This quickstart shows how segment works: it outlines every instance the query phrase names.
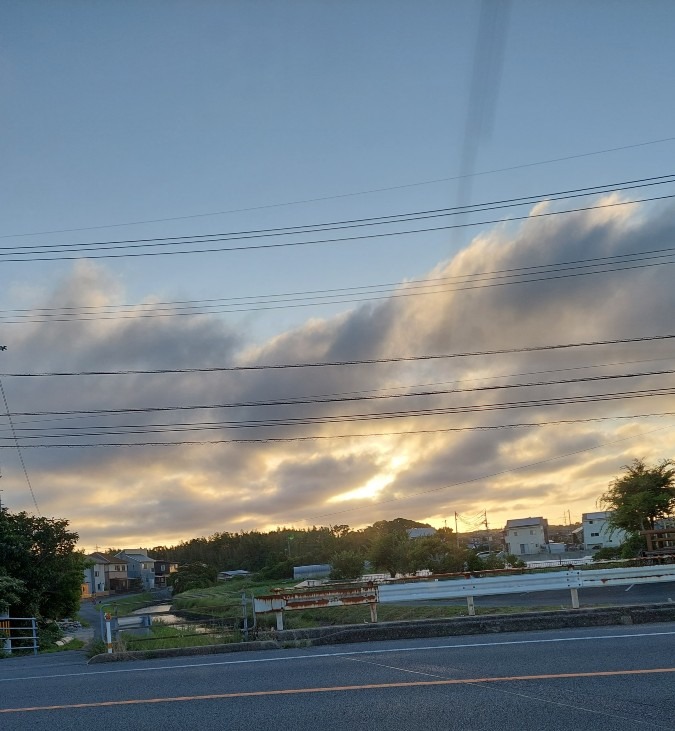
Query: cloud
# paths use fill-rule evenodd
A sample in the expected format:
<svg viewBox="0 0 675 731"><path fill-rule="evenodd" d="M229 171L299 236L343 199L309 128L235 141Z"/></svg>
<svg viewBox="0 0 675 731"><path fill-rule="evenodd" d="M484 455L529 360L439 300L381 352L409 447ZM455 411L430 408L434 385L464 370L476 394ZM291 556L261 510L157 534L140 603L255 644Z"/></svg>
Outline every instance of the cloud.
<svg viewBox="0 0 675 731"><path fill-rule="evenodd" d="M336 522L359 526L400 515L440 524L454 514L473 515L486 508L493 526L522 513L543 515L553 522L568 509L575 516L595 508L597 497L621 466L635 457L668 458L675 418L582 420L675 410L675 396L611 399L612 394L672 386L671 374L583 382L577 379L672 369L671 341L632 344L377 364L229 372L45 378L4 377L3 381L25 460L43 514L69 518L86 546L164 544L221 531ZM494 350L579 341L585 342L670 333L675 302L671 267L666 264L591 275L573 262L665 248L675 235L671 208L618 207L504 225L483 233L450 260L441 263L427 276L444 281L435 294L393 297L327 318L316 318L258 344L219 316L163 317L156 293L148 291L146 302L121 318L26 324L13 330L11 349L2 355L4 372L21 372L158 369L362 360ZM123 286L101 265L79 264L49 292L32 292L34 307L115 307L125 302ZM32 507L16 450L2 449L4 502L16 509ZM103 442L142 444L134 447L69 446L32 448L32 444L93 445ZM472 430L563 420L579 423ZM4 445L13 446L6 418L0 424ZM511 284L514 272L528 272L529 283ZM540 402L565 397L582 401L565 405ZM226 443L230 439L257 440L245 443ZM402 283L399 295L414 291ZM467 289L477 271L485 273Z"/></svg>

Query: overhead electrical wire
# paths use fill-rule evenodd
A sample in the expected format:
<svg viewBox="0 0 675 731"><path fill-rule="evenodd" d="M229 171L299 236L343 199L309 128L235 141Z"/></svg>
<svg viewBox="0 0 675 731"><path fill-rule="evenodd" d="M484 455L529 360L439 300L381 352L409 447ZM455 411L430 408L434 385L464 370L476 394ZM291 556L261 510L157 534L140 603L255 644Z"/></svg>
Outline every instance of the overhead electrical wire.
<svg viewBox="0 0 675 731"><path fill-rule="evenodd" d="M46 322L68 322L204 315L362 302L463 291L512 284L522 284L573 277L616 272L675 264L675 247L572 261L417 280L395 284L368 285L337 290L314 291L260 296L260 306L250 307L239 304L244 300L253 298L237 297L214 300L144 303L135 305L71 306L56 308L21 309L0 311L0 322L7 324L22 324ZM236 309L219 309L211 302L231 302ZM367 296L352 297L349 292L359 292ZM396 289L380 294L384 287ZM320 298L304 296L320 294Z"/></svg>
<svg viewBox="0 0 675 731"><path fill-rule="evenodd" d="M269 204L258 205L241 208L194 214L106 224L82 227L0 235L0 239L78 232L85 231L194 219L269 209L327 201L423 186L459 180L465 177L474 177L506 172L554 163L643 147L674 141L675 137L668 137L583 153L579 153L538 161L471 173L470 175L458 175L392 186L374 188L358 191Z"/></svg>
<svg viewBox="0 0 675 731"><path fill-rule="evenodd" d="M78 437L96 437L104 435L136 435L182 431L227 430L291 427L376 421L456 414L473 414L495 411L593 403L675 395L675 387L664 387L626 391L543 398L528 400L404 410L332 415L308 416L215 422L159 424L155 425L105 425L88 427L90 431L82 431L82 427L59 427L46 434L43 430L31 428L20 429L10 437L0 437L0 445L4 442L15 444L19 433L23 441L33 439L62 439Z"/></svg>
<svg viewBox="0 0 675 731"><path fill-rule="evenodd" d="M388 237L435 232L455 229L549 217L574 213L663 200L675 198L675 193L666 195L586 206L557 211L538 212L520 216L511 216L507 219L495 219L423 228L322 239L314 239L299 241L289 241L237 246L221 246L181 250L155 251L129 251L118 253L90 254L91 251L108 251L108 247L96 246L80 246L74 255L39 256L35 254L56 253L62 250L57 248L45 249L39 252L27 252L17 258L17 254L0 252L0 262L12 262L63 261L85 258L92 259L120 258L154 256L166 256L192 254L237 252L338 243L377 239ZM159 245L168 246L178 244L167 242ZM188 241L181 244L198 243L202 242ZM205 243L213 243L216 239L212 239ZM122 248L129 249L131 245Z"/></svg>
<svg viewBox="0 0 675 731"><path fill-rule="evenodd" d="M452 353L351 360L229 366L178 368L106 370L90 371L12 372L0 373L0 377L32 378L53 377L96 376L147 375L192 373L246 372L253 371L278 370L309 368L323 368L428 361L509 354L552 351L584 347L664 341L675 339L675 334L662 334L628 338L620 338L603 340L550 344L479 351L469 351Z"/></svg>
<svg viewBox="0 0 675 731"><path fill-rule="evenodd" d="M355 391L337 392L286 397L291 404L300 399L316 399L317 404L326 399L339 397L366 396L372 394L380 394L384 398L401 395L397 393L405 389L409 393L414 389L424 389L455 384L481 382L509 378L584 370L667 361L672 361L674 357L613 362L571 367L467 378L421 384L413 384ZM98 418L108 415L121 415L129 413L152 413L157 407L135 408L131 411L126 409L93 410L64 412L40 412L40 418L35 414L24 414L35 418L15 420L15 424L27 424L69 421ZM224 405L210 404L206 406L180 407L166 407L162 411L185 410L193 409L197 410L226 408L232 404ZM254 401L249 404L255 406L265 406L276 405L277 401ZM54 418L41 418L47 415Z"/></svg>
<svg viewBox="0 0 675 731"><path fill-rule="evenodd" d="M439 390L416 390L399 393L298 397L260 401L248 401L180 406L135 407L112 409L21 412L14 412L10 416L74 416L138 414L233 409L304 405L357 403L365 401L388 401L409 398L436 397L488 391L559 386L621 379L642 378L675 374L675 369L623 374L612 374L555 380L478 386L466 388ZM67 430L72 427L60 427Z"/></svg>
<svg viewBox="0 0 675 731"><path fill-rule="evenodd" d="M414 221L463 214L496 210L503 208L563 200L570 198L585 197L646 187L675 183L675 173L665 175L540 194L473 204L354 219L339 220L321 223L217 233L116 240L77 243L0 246L0 252L16 253L22 251L37 251L43 253L51 246L55 250L81 249L89 247L132 248L136 246L150 246L230 240L242 240L274 236L302 234Z"/></svg>
<svg viewBox="0 0 675 731"><path fill-rule="evenodd" d="M371 432L360 432L336 434L295 435L291 436L237 437L218 439L200 439L161 441L50 443L23 443L22 448L62 448L115 447L168 447L196 445L200 446L230 444L253 444L286 443L342 439L409 436L445 433L502 430L502 429L529 428L574 424L581 424L606 421L625 420L675 416L675 411L670 411L571 419L563 419L535 422L526 422L491 425L482 425L459 427L444 427L428 429L415 429L399 431ZM0 449L11 448L10 444L3 444L0 439Z"/></svg>

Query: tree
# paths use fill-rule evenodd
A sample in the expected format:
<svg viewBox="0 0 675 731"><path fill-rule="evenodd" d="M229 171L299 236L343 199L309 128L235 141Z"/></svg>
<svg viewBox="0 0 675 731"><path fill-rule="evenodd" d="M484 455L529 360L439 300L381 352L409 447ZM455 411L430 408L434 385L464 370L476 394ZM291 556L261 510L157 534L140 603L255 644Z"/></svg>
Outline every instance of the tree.
<svg viewBox="0 0 675 731"><path fill-rule="evenodd" d="M410 541L405 530L381 528L371 542L369 553L369 559L375 568L387 571L393 579L397 573L407 573L411 570Z"/></svg>
<svg viewBox="0 0 675 731"><path fill-rule="evenodd" d="M84 569L87 563L84 554L75 550L78 534L68 530L68 521L34 516L24 512L12 514L3 508L0 512L0 565L5 576L15 581L5 582L5 600L12 616L33 616L49 619L57 619L75 615L79 608Z"/></svg>
<svg viewBox="0 0 675 731"><path fill-rule="evenodd" d="M364 568L364 560L362 555L355 551L347 550L336 553L331 560L331 567L330 578L336 580L344 580L357 579L362 576Z"/></svg>
<svg viewBox="0 0 675 731"><path fill-rule="evenodd" d="M177 571L169 575L168 581L173 588L174 595L191 590L214 586L217 582L217 570L203 563L196 562L179 567Z"/></svg>
<svg viewBox="0 0 675 731"><path fill-rule="evenodd" d="M628 534L635 534L642 530L653 529L657 520L671 515L675 510L675 467L672 460L663 460L654 466L650 466L641 459L635 459L632 463L623 467L623 474L612 481L600 500L601 505L611 512L609 523L612 528L625 530Z"/></svg>
<svg viewBox="0 0 675 731"><path fill-rule="evenodd" d="M0 614L8 612L10 606L19 602L23 591L25 590L25 586L24 582L7 575L5 571L0 566Z"/></svg>

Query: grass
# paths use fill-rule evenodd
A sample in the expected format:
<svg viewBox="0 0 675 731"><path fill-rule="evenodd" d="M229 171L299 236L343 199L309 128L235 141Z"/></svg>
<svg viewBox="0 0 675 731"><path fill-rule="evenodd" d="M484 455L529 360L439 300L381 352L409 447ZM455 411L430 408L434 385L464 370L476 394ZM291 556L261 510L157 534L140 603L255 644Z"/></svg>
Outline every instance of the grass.
<svg viewBox="0 0 675 731"><path fill-rule="evenodd" d="M340 607L288 612L284 612L284 628L289 629L298 629L338 625L370 623L370 611L368 605L362 606ZM468 616L467 606L453 605L432 606L426 605L413 605L379 604L377 610L378 622L389 622L448 618ZM521 613L525 611L549 611L561 608L557 606L518 607L514 606L494 607L476 607L476 616L487 615ZM274 614L257 618L261 626L272 626L275 622Z"/></svg>
<svg viewBox="0 0 675 731"><path fill-rule="evenodd" d="M149 634L145 636L139 636L128 633L121 633L120 638L116 644L115 651L140 651L158 649L169 649L185 647L194 647L228 643L237 642L242 640L238 631L233 632L230 628L224 628L218 632L206 634L197 632L193 629L183 629L155 624L151 629Z"/></svg>
<svg viewBox="0 0 675 731"><path fill-rule="evenodd" d="M65 645L59 646L58 645L50 646L44 649L40 648L40 654L44 654L68 651L75 650L80 650L84 649L87 643L79 639L75 638Z"/></svg>

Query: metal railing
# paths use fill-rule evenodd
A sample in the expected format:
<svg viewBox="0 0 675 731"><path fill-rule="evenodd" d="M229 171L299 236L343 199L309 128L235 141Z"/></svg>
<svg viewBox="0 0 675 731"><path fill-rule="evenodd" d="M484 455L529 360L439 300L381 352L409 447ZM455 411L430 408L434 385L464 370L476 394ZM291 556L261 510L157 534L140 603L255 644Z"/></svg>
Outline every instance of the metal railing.
<svg viewBox="0 0 675 731"><path fill-rule="evenodd" d="M22 618L10 617L6 615L0 615L0 651L10 654L21 651L22 652L31 651L37 655L39 646L38 644L37 623L35 618Z"/></svg>
<svg viewBox="0 0 675 731"><path fill-rule="evenodd" d="M377 621L376 604L396 603L445 599L466 599L469 615L475 615L474 597L563 590L570 590L572 608L579 609L578 589L675 581L675 564L662 565L635 565L625 568L603 568L587 570L573 569L545 572L529 572L525 569L495 572L491 575L469 573L399 579L379 584L351 585L316 587L309 591L282 591L272 596L256 597L254 601L255 614L275 613L277 621L277 629L283 629L283 613L292 610L364 604L371 605L371 621Z"/></svg>

